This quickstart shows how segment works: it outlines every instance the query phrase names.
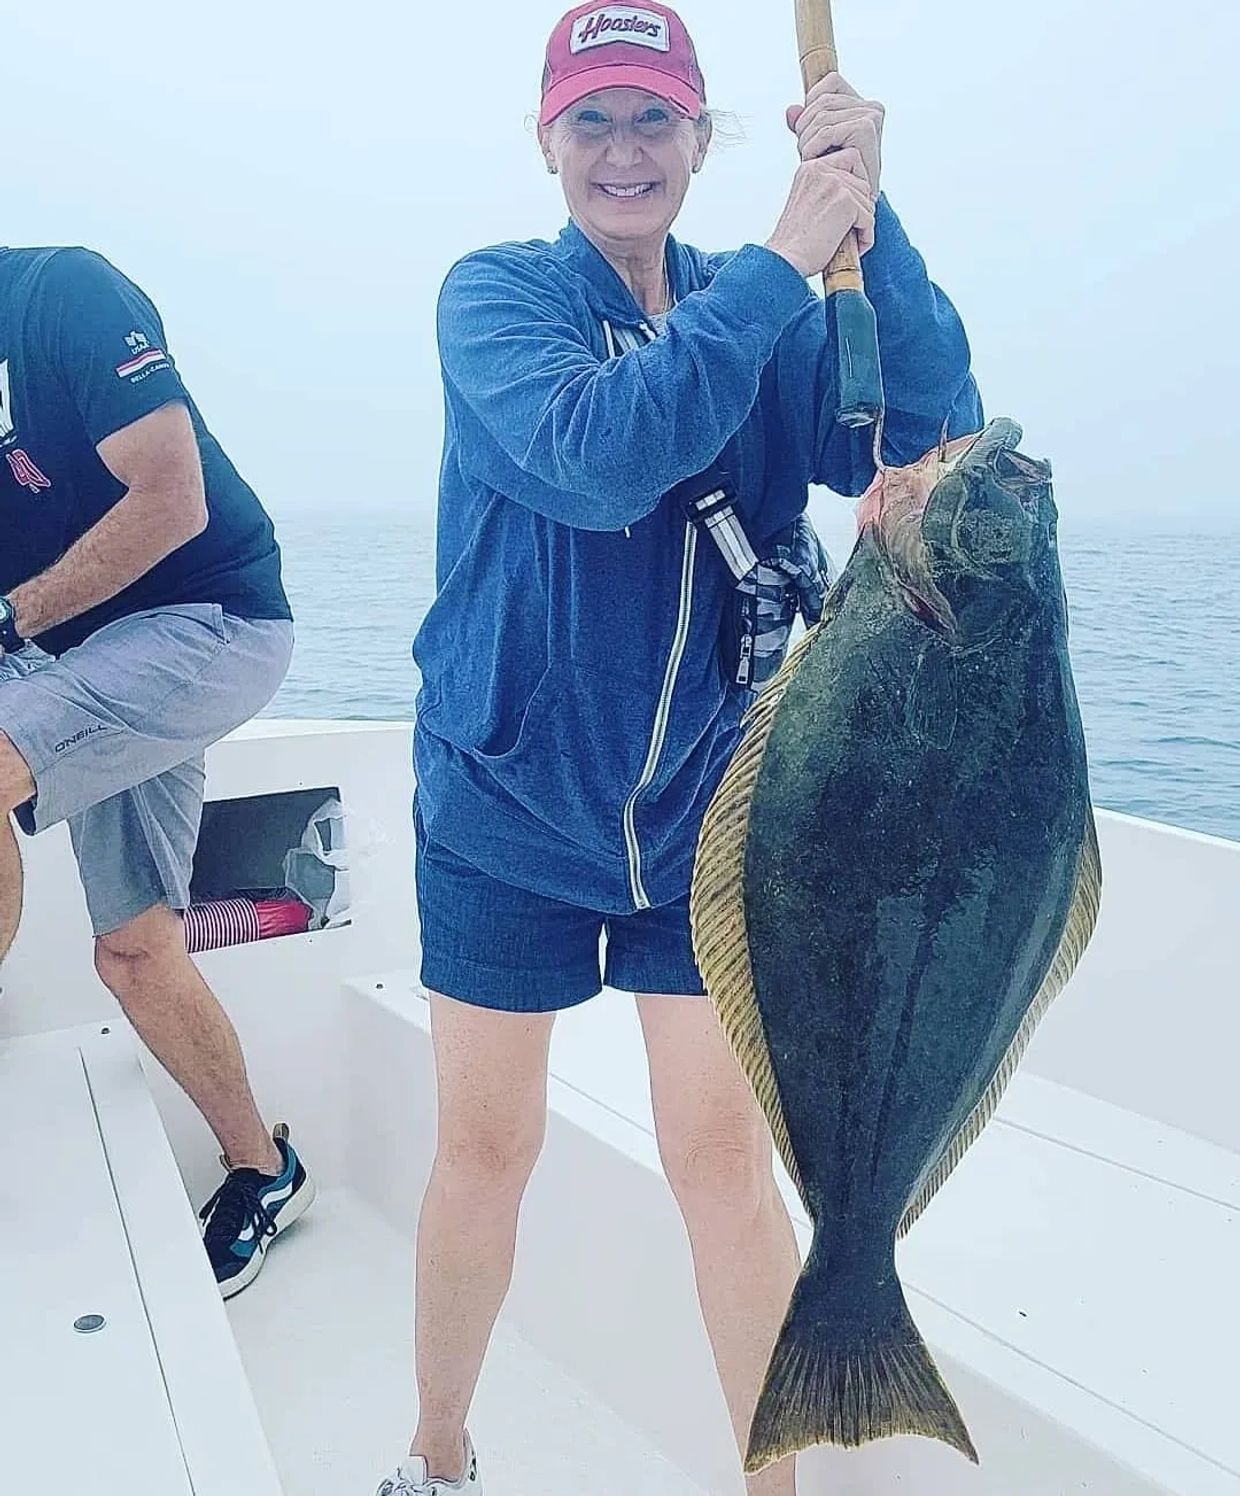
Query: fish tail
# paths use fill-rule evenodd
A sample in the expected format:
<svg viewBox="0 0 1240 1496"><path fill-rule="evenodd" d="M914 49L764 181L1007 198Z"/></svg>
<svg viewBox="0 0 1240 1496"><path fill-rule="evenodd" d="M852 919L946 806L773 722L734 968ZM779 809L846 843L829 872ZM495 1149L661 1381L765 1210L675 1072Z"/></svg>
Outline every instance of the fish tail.
<svg viewBox="0 0 1240 1496"><path fill-rule="evenodd" d="M898 1435L917 1435L942 1440L977 1464L978 1457L962 1417L914 1323L893 1269L868 1294L831 1295L843 1312L833 1315L812 1262L798 1283L754 1413L745 1460L745 1473L755 1473L775 1462L819 1443L853 1448L875 1440ZM878 1313L847 1330L861 1303Z"/></svg>

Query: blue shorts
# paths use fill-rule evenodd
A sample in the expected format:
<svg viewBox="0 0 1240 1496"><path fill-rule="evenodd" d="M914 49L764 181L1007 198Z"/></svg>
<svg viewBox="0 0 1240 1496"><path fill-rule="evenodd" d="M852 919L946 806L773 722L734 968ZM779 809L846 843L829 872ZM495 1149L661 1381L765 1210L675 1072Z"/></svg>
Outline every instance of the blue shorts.
<svg viewBox="0 0 1240 1496"><path fill-rule="evenodd" d="M596 997L604 985L633 993L698 996L706 993L693 954L687 897L670 905L623 915L606 914L569 905L509 884L483 872L429 837L417 816L416 884L422 946L421 982L426 989L476 1006L518 1013L555 1012ZM605 961L600 961L600 939L606 932Z"/></svg>

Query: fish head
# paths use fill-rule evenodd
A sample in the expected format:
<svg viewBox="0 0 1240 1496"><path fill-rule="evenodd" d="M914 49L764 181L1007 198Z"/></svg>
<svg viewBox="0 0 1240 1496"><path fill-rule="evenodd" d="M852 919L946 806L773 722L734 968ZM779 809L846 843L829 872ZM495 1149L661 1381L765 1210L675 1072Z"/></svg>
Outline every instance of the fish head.
<svg viewBox="0 0 1240 1496"><path fill-rule="evenodd" d="M970 643L1014 622L1017 616L1039 616L1049 607L1057 611L1064 603L1056 540L1057 519L1050 464L1020 452L1021 428L1010 419L995 419L964 449L931 490L920 528L937 586L950 605L958 642Z"/></svg>
<svg viewBox="0 0 1240 1496"><path fill-rule="evenodd" d="M1014 612L1040 611L1047 601L1061 607L1063 594L1055 540L1056 518L1049 464L1020 453L1021 427L1001 417L989 423L983 431L928 454L918 464L884 473L884 492L874 525L875 537L904 605L929 627L957 645L970 646L1010 622Z"/></svg>

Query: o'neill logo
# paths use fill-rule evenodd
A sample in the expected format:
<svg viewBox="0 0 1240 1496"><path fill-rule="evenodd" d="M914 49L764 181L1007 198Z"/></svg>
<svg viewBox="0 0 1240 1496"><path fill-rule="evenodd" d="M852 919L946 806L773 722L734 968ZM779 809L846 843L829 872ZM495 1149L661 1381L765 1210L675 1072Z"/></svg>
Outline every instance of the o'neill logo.
<svg viewBox="0 0 1240 1496"><path fill-rule="evenodd" d="M643 46L661 52L671 50L667 23L660 14L645 10L619 6L601 8L584 16L575 24L569 50L575 55L592 48L620 42Z"/></svg>
<svg viewBox="0 0 1240 1496"><path fill-rule="evenodd" d="M54 745L53 751L58 754L79 743L93 735L106 730L103 724L91 724L81 729L73 735L62 740Z"/></svg>

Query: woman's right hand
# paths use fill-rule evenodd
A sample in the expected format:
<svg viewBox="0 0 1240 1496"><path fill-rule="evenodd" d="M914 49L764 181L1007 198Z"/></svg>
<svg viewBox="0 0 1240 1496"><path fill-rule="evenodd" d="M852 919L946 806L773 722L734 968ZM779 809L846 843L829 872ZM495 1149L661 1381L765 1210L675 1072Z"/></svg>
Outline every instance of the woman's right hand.
<svg viewBox="0 0 1240 1496"><path fill-rule="evenodd" d="M859 152L852 148L846 148L802 164L795 175L786 206L766 246L783 257L807 279L825 271L851 231L858 230L861 254L865 254L874 244L875 204Z"/></svg>

